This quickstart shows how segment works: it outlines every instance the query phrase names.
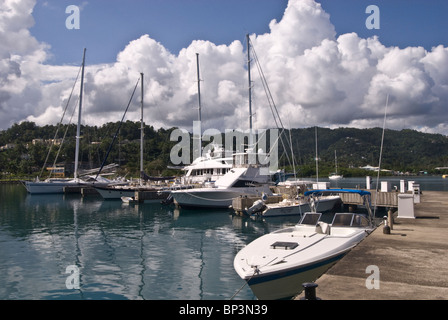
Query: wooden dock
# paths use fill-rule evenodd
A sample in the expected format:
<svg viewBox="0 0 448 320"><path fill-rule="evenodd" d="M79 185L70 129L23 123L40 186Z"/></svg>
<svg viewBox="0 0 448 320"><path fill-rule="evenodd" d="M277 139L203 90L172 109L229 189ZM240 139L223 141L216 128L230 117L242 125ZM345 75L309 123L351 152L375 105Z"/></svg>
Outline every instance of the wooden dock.
<svg viewBox="0 0 448 320"><path fill-rule="evenodd" d="M392 230L389 235L383 232L384 225L380 225L377 229L339 261L317 280L316 296L324 300L444 300L448 299L448 250L448 192L438 191L424 191L421 195L421 202L414 204L415 218L400 218L395 216ZM303 293L296 298L303 298Z"/></svg>
<svg viewBox="0 0 448 320"><path fill-rule="evenodd" d="M390 192L384 192L373 190L365 190L371 192L371 206L383 207L390 208L398 208L398 197L399 193L394 191ZM363 201L362 197L358 194L352 193L340 193L341 199L344 204L351 205L362 205Z"/></svg>

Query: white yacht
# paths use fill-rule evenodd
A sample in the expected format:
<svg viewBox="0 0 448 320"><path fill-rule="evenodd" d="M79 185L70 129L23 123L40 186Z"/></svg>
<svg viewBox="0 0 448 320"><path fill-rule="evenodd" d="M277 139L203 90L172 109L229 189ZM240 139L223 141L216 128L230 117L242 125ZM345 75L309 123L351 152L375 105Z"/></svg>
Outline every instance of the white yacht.
<svg viewBox="0 0 448 320"><path fill-rule="evenodd" d="M246 281L258 299L288 299L294 297L302 291L302 284L306 282L312 282L322 275L326 270L340 259L351 249L355 246L375 229L370 208L370 192L358 190L344 190L343 192L354 192L363 197L368 211L368 216L355 213L336 213L331 224L320 221L322 213L310 212L305 214L298 224L292 227L285 228L262 236L253 241L237 253L234 259L234 268L240 277Z"/></svg>
<svg viewBox="0 0 448 320"><path fill-rule="evenodd" d="M185 174L181 178L181 184L185 185L194 184L203 184L206 182L211 182L215 181L226 174L232 167L232 157L225 157L224 149L220 146L216 145L213 147L213 151L209 150L205 155L200 157L196 159L189 165L183 168Z"/></svg>
<svg viewBox="0 0 448 320"><path fill-rule="evenodd" d="M260 195L264 194L271 195L270 184L271 176L266 174L261 169L269 169L258 164L249 164L249 153L246 152L242 153L237 153L233 155L233 167L227 171L227 173L220 177L214 182L209 183L206 187L171 191L171 194L176 204L181 207L188 208L229 208L232 204L232 199L242 195Z"/></svg>

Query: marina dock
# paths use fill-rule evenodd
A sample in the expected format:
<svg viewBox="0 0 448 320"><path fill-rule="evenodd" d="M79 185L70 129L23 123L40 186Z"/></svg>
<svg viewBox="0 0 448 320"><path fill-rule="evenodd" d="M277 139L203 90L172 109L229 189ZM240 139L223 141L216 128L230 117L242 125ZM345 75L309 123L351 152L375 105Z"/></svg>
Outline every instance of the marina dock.
<svg viewBox="0 0 448 320"><path fill-rule="evenodd" d="M435 300L448 299L448 209L448 192L438 191L424 191L420 197L420 203L414 203L414 212L415 218L400 217L395 213L394 222L389 235L383 232L384 225L380 225L377 229L339 261L317 280L316 296L323 300ZM303 293L295 298L300 299L304 297Z"/></svg>

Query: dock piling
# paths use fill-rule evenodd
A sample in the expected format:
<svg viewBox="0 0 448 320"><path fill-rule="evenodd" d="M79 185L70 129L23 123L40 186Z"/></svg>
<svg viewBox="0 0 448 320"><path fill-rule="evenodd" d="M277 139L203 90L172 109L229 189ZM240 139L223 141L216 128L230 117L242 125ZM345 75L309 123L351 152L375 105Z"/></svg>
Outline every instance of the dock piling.
<svg viewBox="0 0 448 320"><path fill-rule="evenodd" d="M304 298L301 299L303 300L320 300L320 298L316 297L316 289L318 286L316 283L312 282L307 282L302 284L303 288L304 287L305 294Z"/></svg>

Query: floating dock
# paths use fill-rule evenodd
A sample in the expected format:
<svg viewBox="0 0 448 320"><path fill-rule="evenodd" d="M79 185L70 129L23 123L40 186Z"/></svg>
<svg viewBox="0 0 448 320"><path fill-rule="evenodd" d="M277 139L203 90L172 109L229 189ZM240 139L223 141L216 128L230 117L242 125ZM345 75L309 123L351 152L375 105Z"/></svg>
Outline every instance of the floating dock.
<svg viewBox="0 0 448 320"><path fill-rule="evenodd" d="M317 280L316 296L323 300L448 300L448 192L438 191L424 191L420 196L420 203L414 203L414 218L404 217L400 218L400 214L395 213L394 222L389 234L384 233L384 225L380 225L377 229L339 261ZM296 299L304 298L303 292Z"/></svg>

